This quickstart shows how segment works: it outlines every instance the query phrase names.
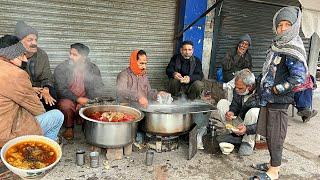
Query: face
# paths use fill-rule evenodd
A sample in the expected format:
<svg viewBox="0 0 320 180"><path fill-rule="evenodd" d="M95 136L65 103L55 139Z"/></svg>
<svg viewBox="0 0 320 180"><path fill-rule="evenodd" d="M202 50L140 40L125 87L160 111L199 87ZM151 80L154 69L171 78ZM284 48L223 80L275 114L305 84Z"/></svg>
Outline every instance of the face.
<svg viewBox="0 0 320 180"><path fill-rule="evenodd" d="M27 62L28 61L26 56L27 55L23 54L21 55L16 58L12 60L10 60L11 63L19 67L21 67L22 63L23 62Z"/></svg>
<svg viewBox="0 0 320 180"><path fill-rule="evenodd" d="M84 62L84 61L86 57L80 54L77 49L73 48L71 48L69 52L69 56L70 60L71 60L75 63L77 63Z"/></svg>
<svg viewBox="0 0 320 180"><path fill-rule="evenodd" d="M146 71L147 67L146 67L148 60L146 55L140 55L138 61L137 59L138 68L141 70Z"/></svg>
<svg viewBox="0 0 320 180"><path fill-rule="evenodd" d="M243 54L248 50L249 46L250 45L248 41L243 41L239 43L238 48L238 52L239 54Z"/></svg>
<svg viewBox="0 0 320 180"><path fill-rule="evenodd" d="M292 26L292 25L289 21L285 20L284 21L280 21L280 22L277 26L276 30L278 35L282 34L283 33L287 30L291 28Z"/></svg>
<svg viewBox="0 0 320 180"><path fill-rule="evenodd" d="M29 34L29 35L24 37L21 41L25 48L26 48L27 52L32 54L37 52L37 36L33 34Z"/></svg>
<svg viewBox="0 0 320 180"><path fill-rule="evenodd" d="M241 79L237 79L235 82L235 89L237 94L240 95L246 95L249 91L249 87L245 85L243 81Z"/></svg>
<svg viewBox="0 0 320 180"><path fill-rule="evenodd" d="M193 47L194 46L188 44L184 45L181 49L180 47L180 52L182 56L186 59L190 59L193 54Z"/></svg>

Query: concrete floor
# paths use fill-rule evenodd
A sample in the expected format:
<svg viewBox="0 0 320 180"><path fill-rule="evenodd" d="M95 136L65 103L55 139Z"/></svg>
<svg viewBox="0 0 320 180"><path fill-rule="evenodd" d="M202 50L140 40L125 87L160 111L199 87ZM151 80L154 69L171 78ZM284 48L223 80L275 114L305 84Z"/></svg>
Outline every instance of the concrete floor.
<svg viewBox="0 0 320 180"><path fill-rule="evenodd" d="M178 150L171 152L155 153L153 166L145 166L145 151L134 152L130 157L126 157L122 160L108 161L109 168L104 167L105 156L101 152L100 161L100 166L97 168L90 168L88 156L86 159L86 164L81 167L75 165L75 155L76 149L81 148L86 149L86 156L90 150L90 145L86 144L85 140L81 132L79 126L77 129L76 139L63 146L63 157L57 166L49 173L43 179L85 179L89 180L102 179L167 179L195 179L199 180L206 179L245 179L258 172L249 166L254 163L265 162L269 162L269 155L267 150L256 150L252 156L241 157L234 151L229 155L223 155L216 147L211 145L213 141L210 136L206 136L205 150L198 150L198 152L191 160L187 160L187 146L186 142L182 142ZM303 123L299 116L291 117L291 106L289 112L290 117L288 131L283 154L283 163L281 167L280 179L320 179L320 140L319 135L320 125L319 121L320 115L315 116L309 123ZM319 89L314 92L314 106L320 113L320 91Z"/></svg>

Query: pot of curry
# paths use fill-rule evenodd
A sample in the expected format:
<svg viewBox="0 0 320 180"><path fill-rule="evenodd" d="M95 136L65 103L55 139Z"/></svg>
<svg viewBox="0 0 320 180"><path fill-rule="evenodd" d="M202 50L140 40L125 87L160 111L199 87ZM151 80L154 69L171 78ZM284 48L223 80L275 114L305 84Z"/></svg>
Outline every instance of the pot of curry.
<svg viewBox="0 0 320 180"><path fill-rule="evenodd" d="M136 135L137 127L138 122L143 119L144 115L141 111L131 107L118 105L95 105L97 106L92 106L81 108L79 112L80 116L84 119L84 131L85 137L87 142L96 146L106 148L122 147L131 143L132 143Z"/></svg>

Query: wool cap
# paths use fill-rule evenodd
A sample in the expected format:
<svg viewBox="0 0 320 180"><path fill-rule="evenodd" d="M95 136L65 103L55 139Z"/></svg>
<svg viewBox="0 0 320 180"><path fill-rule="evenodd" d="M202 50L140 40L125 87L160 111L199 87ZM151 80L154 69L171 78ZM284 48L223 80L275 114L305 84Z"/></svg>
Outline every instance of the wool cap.
<svg viewBox="0 0 320 180"><path fill-rule="evenodd" d="M18 57L26 52L26 50L22 43L20 42L19 41L18 37L10 35L6 35L0 38L0 57L3 57L9 60L12 60Z"/></svg>
<svg viewBox="0 0 320 180"><path fill-rule="evenodd" d="M239 44L240 43L243 41L247 41L251 47L252 42L251 39L252 38L248 35L250 34L245 34L241 36L239 40Z"/></svg>
<svg viewBox="0 0 320 180"><path fill-rule="evenodd" d="M296 22L298 16L298 12L296 8L294 7L285 7L283 8L282 8L280 12L278 14L275 21L276 25L275 23L276 27L280 22L285 20L289 21L292 25Z"/></svg>
<svg viewBox="0 0 320 180"><path fill-rule="evenodd" d="M18 21L15 28L15 34L20 40L22 39L26 36L30 34L33 34L37 36L38 38L38 31L25 23L24 21Z"/></svg>

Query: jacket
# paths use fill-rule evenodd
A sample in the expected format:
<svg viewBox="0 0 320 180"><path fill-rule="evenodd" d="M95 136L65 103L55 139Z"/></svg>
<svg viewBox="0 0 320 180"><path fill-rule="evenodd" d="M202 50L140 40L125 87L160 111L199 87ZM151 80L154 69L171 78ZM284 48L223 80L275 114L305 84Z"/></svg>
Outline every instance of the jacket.
<svg viewBox="0 0 320 180"><path fill-rule="evenodd" d="M244 55L243 57L239 56L237 53L237 46L236 48L230 49L227 52L227 53L222 62L223 74L223 80L224 82L228 82L234 78L234 73L243 69L247 68L251 70L252 70L252 59L251 54L247 51Z"/></svg>
<svg viewBox="0 0 320 180"><path fill-rule="evenodd" d="M54 71L54 75L57 94L59 99L69 99L75 102L76 102L78 98L69 88L69 87L73 80L74 69L74 65L70 60L66 60L57 66ZM84 75L84 83L86 95L89 99L92 99L101 96L103 96L104 85L102 81L101 74L99 68L93 63L88 60L86 60L84 64L85 68Z"/></svg>
<svg viewBox="0 0 320 180"><path fill-rule="evenodd" d="M155 100L157 95L157 90L151 88L148 78L147 74L140 76L136 76L129 67L119 73L117 77L117 96L120 101L120 102L124 102L137 101L139 97L144 97Z"/></svg>
<svg viewBox="0 0 320 180"><path fill-rule="evenodd" d="M8 62L0 60L0 116L0 145L1 147L9 140L19 136L26 135L42 135L42 130L38 122L35 117L45 112L45 110L37 95L34 91L28 75L25 71L14 65Z"/></svg>
<svg viewBox="0 0 320 180"><path fill-rule="evenodd" d="M201 81L203 78L204 77L202 69L202 64L199 58L193 56L188 60L184 59L182 55L181 54L177 54L172 57L166 69L166 73L169 79L170 78L174 78L173 75L174 72L178 72L183 76L184 76L188 75L190 78L190 83L191 83L197 80Z"/></svg>
<svg viewBox="0 0 320 180"><path fill-rule="evenodd" d="M46 53L46 52L39 48L37 48L37 53L35 53L32 57L28 59L27 70L28 74L30 75L30 79L33 86L36 87L54 87L54 78L52 73L50 69L50 66L48 56Z"/></svg>

